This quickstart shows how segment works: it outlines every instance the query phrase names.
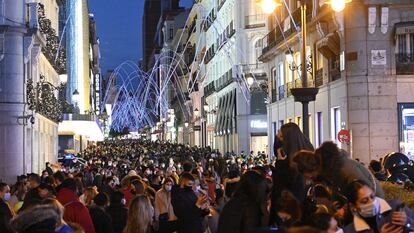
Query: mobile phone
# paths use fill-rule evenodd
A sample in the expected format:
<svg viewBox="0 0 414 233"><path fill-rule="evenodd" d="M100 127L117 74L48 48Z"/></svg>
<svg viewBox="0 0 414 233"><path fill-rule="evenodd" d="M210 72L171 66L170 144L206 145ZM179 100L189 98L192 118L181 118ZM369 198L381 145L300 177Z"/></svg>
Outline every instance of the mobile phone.
<svg viewBox="0 0 414 233"><path fill-rule="evenodd" d="M400 204L396 206L396 211L398 212L402 212L404 209L406 205L404 204L406 203L400 203Z"/></svg>

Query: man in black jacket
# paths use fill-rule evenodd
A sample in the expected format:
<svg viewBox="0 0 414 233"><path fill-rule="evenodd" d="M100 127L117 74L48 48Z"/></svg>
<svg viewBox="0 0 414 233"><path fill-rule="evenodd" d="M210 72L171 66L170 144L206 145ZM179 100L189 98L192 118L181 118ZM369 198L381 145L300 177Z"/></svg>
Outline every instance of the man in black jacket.
<svg viewBox="0 0 414 233"><path fill-rule="evenodd" d="M122 192L116 191L111 194L110 199L110 203L109 207L106 208L106 212L110 215L112 222L113 232L116 233L122 233L126 225L128 216L128 210L125 206L125 200L124 195Z"/></svg>
<svg viewBox="0 0 414 233"><path fill-rule="evenodd" d="M106 193L99 193L94 199L94 203L95 205L89 208L89 212L91 216L94 226L95 229L95 233L113 233L113 229L112 224L111 217L106 211L104 207L109 203L109 199Z"/></svg>
<svg viewBox="0 0 414 233"><path fill-rule="evenodd" d="M14 232L12 231L9 223L13 216L11 211L10 208L6 202L10 197L10 189L8 185L4 183L0 183L0 232L5 233L10 233Z"/></svg>
<svg viewBox="0 0 414 233"><path fill-rule="evenodd" d="M183 173L180 178L179 187L174 187L172 191L172 203L174 212L178 219L178 233L200 233L204 232L202 224L204 217L209 214L207 198L204 194L198 197L194 193L193 189L195 178L189 173Z"/></svg>

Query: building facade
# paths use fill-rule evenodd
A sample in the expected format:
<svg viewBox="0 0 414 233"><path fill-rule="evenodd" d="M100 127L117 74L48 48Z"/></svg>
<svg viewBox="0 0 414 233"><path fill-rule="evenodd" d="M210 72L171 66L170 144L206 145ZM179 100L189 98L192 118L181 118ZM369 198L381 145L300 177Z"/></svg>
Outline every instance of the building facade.
<svg viewBox="0 0 414 233"><path fill-rule="evenodd" d="M0 157L1 162L0 169L0 176L4 177L5 181L13 181L17 175L33 172L40 173L45 167L45 162L57 162L57 133L58 123L61 119L61 111L58 96L60 81L58 75L65 72L65 59L64 50L58 49L59 35L59 1L53 0L27 1L14 1L6 0L0 2L0 21L1 27L0 38L0 62L1 96L1 124L0 129L2 133Z"/></svg>
<svg viewBox="0 0 414 233"><path fill-rule="evenodd" d="M344 149L350 151L353 158L358 158L367 163L372 159L377 159L392 151L400 151L409 155L413 153L412 126L412 110L414 98L411 91L414 86L412 79L413 72L412 45L413 41L414 3L405 0L388 2L380 1L353 1L347 5L343 12L335 13L323 0L313 1L314 5L309 5L306 13L307 21L307 48L308 86L320 87L315 102L311 102L309 106L310 139L316 148L325 140L332 140ZM297 1L288 1L292 19L284 7L279 7L268 21L269 31L262 41L262 53L258 58L266 63L271 101L268 106L268 144L272 145L278 129L285 123L294 122L301 126L302 108L300 103L295 103L290 88L301 87L300 73L297 68L301 63L299 42L295 25L300 24L300 10ZM340 143L337 135L342 129L349 130L351 137L350 143ZM269 146L268 154L274 153Z"/></svg>

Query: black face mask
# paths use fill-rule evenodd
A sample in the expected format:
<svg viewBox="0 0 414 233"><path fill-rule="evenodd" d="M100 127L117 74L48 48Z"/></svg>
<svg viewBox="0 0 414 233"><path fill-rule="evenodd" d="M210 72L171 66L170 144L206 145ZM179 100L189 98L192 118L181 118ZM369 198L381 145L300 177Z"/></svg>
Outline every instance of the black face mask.
<svg viewBox="0 0 414 233"><path fill-rule="evenodd" d="M184 191L189 192L193 192L192 186L184 186Z"/></svg>

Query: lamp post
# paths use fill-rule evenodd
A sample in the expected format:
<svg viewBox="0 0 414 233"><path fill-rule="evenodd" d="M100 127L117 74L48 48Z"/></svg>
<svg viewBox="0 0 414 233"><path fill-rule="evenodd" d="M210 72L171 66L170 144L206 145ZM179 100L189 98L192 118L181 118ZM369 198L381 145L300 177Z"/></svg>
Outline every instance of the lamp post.
<svg viewBox="0 0 414 233"><path fill-rule="evenodd" d="M308 87L308 80L307 74L308 70L306 58L306 46L307 36L306 32L307 26L306 11L307 5L310 0L300 0L301 6L301 67L301 75L302 87L298 88L292 88L291 92L294 97L295 102L302 102L302 126L303 132L309 139L309 102L315 101L318 91L318 87ZM277 6L281 6L274 0L261 0L261 5L263 12L268 13L273 13ZM333 10L337 12L342 11L347 3L351 2L353 0L332 0L325 3L331 4Z"/></svg>

